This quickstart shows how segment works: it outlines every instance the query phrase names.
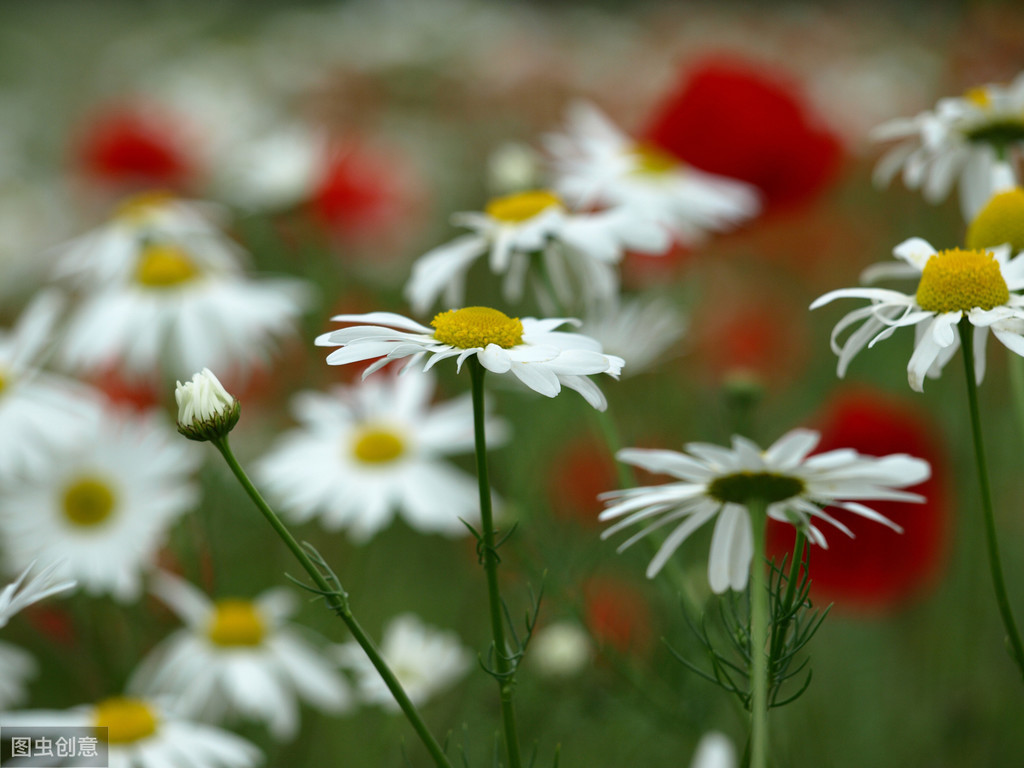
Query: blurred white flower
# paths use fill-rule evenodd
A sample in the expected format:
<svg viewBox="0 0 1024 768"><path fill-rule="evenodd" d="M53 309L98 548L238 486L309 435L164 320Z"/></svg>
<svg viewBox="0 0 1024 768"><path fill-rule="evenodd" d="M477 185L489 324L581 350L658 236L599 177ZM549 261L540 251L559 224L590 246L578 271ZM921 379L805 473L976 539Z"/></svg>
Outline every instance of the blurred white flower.
<svg viewBox="0 0 1024 768"><path fill-rule="evenodd" d="M23 702L27 696L26 685L29 679L35 675L37 668L36 662L26 651L7 643L0 642L0 712Z"/></svg>
<svg viewBox="0 0 1024 768"><path fill-rule="evenodd" d="M91 593L109 593L118 601L128 601L139 597L142 572L150 568L170 524L197 503L198 489L191 477L201 456L156 414L141 416L111 410L96 417L90 433L77 445L53 456L45 469L27 479L0 486L0 539L7 562L20 569L37 560L43 565L55 564L55 576L75 578L80 587Z"/></svg>
<svg viewBox="0 0 1024 768"><path fill-rule="evenodd" d="M276 740L292 739L298 730L300 698L326 712L341 713L350 707L350 693L346 682L321 652L295 628L284 621L296 610L294 595L285 588L272 589L251 600L230 598L213 601L191 584L163 572L155 575L152 591L188 625L166 639L143 661L129 685L129 690L145 695L170 695L178 710L196 718L218 722L238 716L264 722Z"/></svg>
<svg viewBox="0 0 1024 768"><path fill-rule="evenodd" d="M615 299L597 304L585 315L581 331L597 340L605 352L623 358L626 363L623 370L625 376L633 376L646 370L668 357L667 352L685 335L688 325L686 318L666 300L639 297Z"/></svg>
<svg viewBox="0 0 1024 768"><path fill-rule="evenodd" d="M579 324L576 320L565 318L512 318L490 307L466 307L437 314L429 328L398 314L387 312L335 316L331 320L348 323L365 323L322 334L315 339L318 346L340 346L326 358L329 366L375 360L364 372L364 378L394 360L409 358L404 370L423 362L423 370L428 370L440 360L455 357L458 370L467 358L475 356L483 368L498 375L510 374L531 389L547 397L557 397L563 386L578 391L595 409L605 410L607 402L602 392L587 376L605 373L618 378L624 362L621 358L603 354L597 341L581 334L555 330L568 323Z"/></svg>
<svg viewBox="0 0 1024 768"><path fill-rule="evenodd" d="M719 732L709 732L703 736L697 747L690 768L736 768L737 762L735 750L729 739Z"/></svg>
<svg viewBox="0 0 1024 768"><path fill-rule="evenodd" d="M531 665L542 675L553 677L570 677L578 674L588 667L593 657L593 646L588 631L578 623L573 621L559 621L536 630L531 638L528 658Z"/></svg>
<svg viewBox="0 0 1024 768"><path fill-rule="evenodd" d="M430 405L435 386L433 374L410 371L404 375L370 379L352 387L335 387L330 393L302 392L293 399L293 408L300 427L283 435L256 467L256 477L285 514L299 522L316 517L329 529L345 528L354 541L365 542L399 515L416 531L456 536L469 533L461 520L475 523L480 513L477 481L445 460L448 455L472 452L474 444L472 406L468 395L448 402ZM503 424L493 421L487 425L489 447L500 444Z"/></svg>
<svg viewBox="0 0 1024 768"><path fill-rule="evenodd" d="M65 303L57 292L47 290L39 294L22 313L11 331L0 330L0 481L25 476L46 467L54 453L75 444L86 432L100 405L95 393L75 381L42 371L42 365L55 340L58 320Z"/></svg>
<svg viewBox="0 0 1024 768"><path fill-rule="evenodd" d="M666 525L674 525L647 569L647 577L653 578L682 543L701 526L717 517L711 544L708 568L709 584L715 593L745 589L754 555L750 503L758 499L766 505L766 517L799 527L812 542L827 549L826 539L812 521L816 518L829 522L851 537L851 531L825 511L826 507L838 507L902 532L899 527L860 501L864 500L923 501L921 496L897 489L918 484L931 475L928 462L901 453L875 459L845 448L810 456L821 436L810 430L794 429L764 450L742 436L733 436L732 449L704 443L687 443L685 453L668 450L631 448L618 451L617 459L650 472L673 475L678 481L662 485L631 488L601 494L608 505L598 518L603 521L622 518L602 534L603 539L639 522L643 527L619 547L619 552Z"/></svg>
<svg viewBox="0 0 1024 768"><path fill-rule="evenodd" d="M35 565L33 561L22 572L15 581L5 586L0 592L0 628L4 627L11 617L27 606L40 601L50 596L71 590L77 585L75 581L61 578L58 573L60 563L52 563L39 571L29 578L29 574Z"/></svg>
<svg viewBox="0 0 1024 768"><path fill-rule="evenodd" d="M380 646L380 652L413 704L420 706L464 676L471 666L472 656L454 632L436 629L425 624L415 615L407 613L393 618L386 628ZM337 647L337 656L341 665L351 670L356 677L357 692L361 702L377 704L394 711L399 709L386 685L363 650L353 641Z"/></svg>
<svg viewBox="0 0 1024 768"><path fill-rule="evenodd" d="M262 762L260 751L247 740L220 728L184 719L175 711L150 698L114 697L66 710L29 710L0 713L0 728L15 726L45 727L108 728L108 768L166 768L170 765L181 765L190 768L250 768Z"/></svg>
<svg viewBox="0 0 1024 768"><path fill-rule="evenodd" d="M561 301L572 304L578 297L585 303L612 298L618 290L617 265L626 249L649 254L661 254L671 246L671 236L664 226L638 207L615 207L597 212L569 210L556 193L539 188L491 199L484 212L466 212L454 214L451 221L474 231L426 253L414 263L405 294L415 312L424 314L442 295L447 306L462 305L466 274L473 262L486 254L491 272L504 276L502 287L504 298L510 302L519 302L533 258L541 258Z"/></svg>
<svg viewBox="0 0 1024 768"><path fill-rule="evenodd" d="M578 101L569 108L566 132L546 135L544 143L553 161L556 189L573 205L586 208L596 205L634 208L664 225L683 243L697 242L708 232L726 231L757 214L761 208L757 189L746 183L701 171L656 148L640 144L624 133L593 105Z"/></svg>
<svg viewBox="0 0 1024 768"><path fill-rule="evenodd" d="M1009 85L990 84L971 89L964 96L941 98L934 109L925 111L911 118L898 118L879 125L871 134L876 141L894 141L899 142L884 154L874 170L875 184L886 185L901 171L904 184L911 189L921 189L927 202L937 203L946 198L954 184L958 184L961 210L966 221L970 221L998 188L1005 186L1012 167L1004 161L1007 156L1024 148L1024 73L1020 73Z"/></svg>
<svg viewBox="0 0 1024 768"><path fill-rule="evenodd" d="M254 363L263 361L279 337L290 334L309 297L306 283L288 278L251 280L241 269L242 250L191 204L164 196L149 196L132 200L107 226L68 245L60 265L60 274L73 276L86 289L70 320L59 354L61 363L78 372L115 368L130 376L151 375L156 370L170 377L182 377L206 366L244 376Z"/></svg>

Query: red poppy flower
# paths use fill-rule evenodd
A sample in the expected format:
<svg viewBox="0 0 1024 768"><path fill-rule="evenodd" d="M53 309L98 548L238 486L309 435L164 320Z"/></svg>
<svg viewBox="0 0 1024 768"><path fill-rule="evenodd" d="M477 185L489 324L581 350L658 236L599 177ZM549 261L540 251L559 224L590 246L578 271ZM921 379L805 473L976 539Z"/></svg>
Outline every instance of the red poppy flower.
<svg viewBox="0 0 1024 768"><path fill-rule="evenodd" d="M928 460L932 467L932 478L908 490L925 496L925 503L875 502L872 507L904 528L903 534L839 509L831 508L827 511L849 527L856 537L852 539L837 531L826 531L829 549L812 548L810 559L812 598L821 603L835 602L839 608L882 609L900 605L932 584L942 561L949 524L944 453L926 418L901 399L864 389L842 393L827 409L818 450L822 452L839 448L852 448L861 453L878 456L903 452ZM771 522L768 529L768 554L779 560L783 554L792 551L795 530L789 525Z"/></svg>
<svg viewBox="0 0 1024 768"><path fill-rule="evenodd" d="M599 576L588 579L583 588L585 623L599 648L609 646L622 654L643 654L650 651L653 639L652 614L646 596L639 588L625 581L605 576Z"/></svg>
<svg viewBox="0 0 1024 768"><path fill-rule="evenodd" d="M579 439L561 448L553 461L549 475L548 494L554 515L563 519L571 519L591 527L598 527L598 516L603 506L597 499L599 494L617 487L618 483L614 462L606 445L592 439Z"/></svg>
<svg viewBox="0 0 1024 768"><path fill-rule="evenodd" d="M198 170L185 145L183 121L152 107L139 105L118 105L100 113L86 126L76 146L76 163L90 180L123 189L154 188L182 190L195 180Z"/></svg>
<svg viewBox="0 0 1024 768"><path fill-rule="evenodd" d="M798 88L782 73L767 73L763 64L722 56L705 59L689 69L680 83L656 109L645 133L646 140L702 170L749 182L761 190L770 209L808 202L832 182L840 166L843 151L838 137L820 125L802 99Z"/></svg>

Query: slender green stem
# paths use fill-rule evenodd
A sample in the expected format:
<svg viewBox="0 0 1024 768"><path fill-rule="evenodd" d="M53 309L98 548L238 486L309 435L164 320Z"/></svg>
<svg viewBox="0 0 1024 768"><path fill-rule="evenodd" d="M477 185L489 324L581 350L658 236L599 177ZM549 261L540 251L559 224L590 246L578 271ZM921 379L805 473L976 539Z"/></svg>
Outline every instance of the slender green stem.
<svg viewBox="0 0 1024 768"><path fill-rule="evenodd" d="M981 494L983 519L990 570L997 603L1007 635L1006 642L1020 672L1024 677L1024 647L1012 613L1003 575L994 518L993 507L982 438L974 363L973 334L972 326L964 318L958 326L965 365L966 382L976 462Z"/></svg>
<svg viewBox="0 0 1024 768"><path fill-rule="evenodd" d="M396 676L388 666L371 638L363 629L352 613L346 594L328 581L308 553L298 542L257 490L233 455L226 436L220 439L211 441L220 452L238 480L265 518L303 567L331 608L344 622L354 638L370 659L399 706L423 743L438 768L453 768L440 745L430 732Z"/></svg>
<svg viewBox="0 0 1024 768"><path fill-rule="evenodd" d="M769 623L768 596L764 564L767 514L764 499L752 498L747 502L753 531L753 557L750 576L750 627L751 649L751 768L766 768L768 749L768 646Z"/></svg>
<svg viewBox="0 0 1024 768"><path fill-rule="evenodd" d="M485 370L474 356L467 361L471 377L476 463L479 488L481 521L480 542L483 564L486 576L493 647L494 678L498 681L506 747L510 768L521 768L521 759L513 697L515 685L515 664L506 644L502 603L500 595L497 570L499 561L497 552L486 450L484 395L483 387Z"/></svg>
<svg viewBox="0 0 1024 768"><path fill-rule="evenodd" d="M1012 400L1020 434L1024 436L1024 358L1016 354L1010 354L1008 362L1008 366Z"/></svg>

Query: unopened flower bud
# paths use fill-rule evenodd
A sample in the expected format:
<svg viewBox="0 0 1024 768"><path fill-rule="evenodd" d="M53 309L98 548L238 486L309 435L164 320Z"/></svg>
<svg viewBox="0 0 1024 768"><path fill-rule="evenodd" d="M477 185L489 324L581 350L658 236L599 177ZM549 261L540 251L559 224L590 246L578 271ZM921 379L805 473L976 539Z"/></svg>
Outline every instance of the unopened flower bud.
<svg viewBox="0 0 1024 768"><path fill-rule="evenodd" d="M191 381L185 383L177 382L175 397L179 408L178 417L178 431L187 438L198 441L211 441L225 436L235 427L240 415L240 404L223 386L214 374L205 367L201 372L195 374Z"/></svg>

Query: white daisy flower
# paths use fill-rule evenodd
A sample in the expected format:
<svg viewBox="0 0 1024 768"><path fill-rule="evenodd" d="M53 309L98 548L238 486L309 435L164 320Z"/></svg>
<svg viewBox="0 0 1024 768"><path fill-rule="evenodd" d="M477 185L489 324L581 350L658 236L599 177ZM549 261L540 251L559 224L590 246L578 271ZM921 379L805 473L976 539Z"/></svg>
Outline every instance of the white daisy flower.
<svg viewBox="0 0 1024 768"><path fill-rule="evenodd" d="M177 382L175 393L175 398L179 408L177 420L178 431L190 439L202 441L220 438L229 433L237 423L240 416L240 404L223 386L217 377L207 367L193 376L192 380L185 383Z"/></svg>
<svg viewBox="0 0 1024 768"><path fill-rule="evenodd" d="M152 699L119 696L67 710L29 710L0 714L0 728L17 726L48 727L107 728L109 768L165 768L172 765L184 768L250 768L262 762L261 753L253 744L237 735L210 725L188 721L166 706Z"/></svg>
<svg viewBox="0 0 1024 768"><path fill-rule="evenodd" d="M0 481L31 473L45 467L54 453L74 444L81 439L99 406L95 394L77 382L42 371L42 363L52 343L63 301L57 292L45 291L36 297L22 313L13 329L9 331L0 330Z"/></svg>
<svg viewBox="0 0 1024 768"><path fill-rule="evenodd" d="M680 242L690 243L698 241L709 231L725 231L756 215L761 207L757 190L746 183L701 171L656 148L640 144L624 133L592 104L576 103L569 108L566 132L545 137L545 146L553 160L556 177L555 188L574 205L589 207L595 205L637 208L668 227Z"/></svg>
<svg viewBox="0 0 1024 768"><path fill-rule="evenodd" d="M426 253L414 263L411 277L405 288L405 295L416 313L426 312L442 294L447 305L459 305L463 302L466 272L477 259L486 254L492 272L503 276L503 297L510 302L520 301L531 260L535 255L543 259L562 301L573 301L573 283L580 285L578 293L587 301L610 299L619 290L616 266L627 249L650 254L662 254L671 244L671 237L665 227L640 209L618 207L598 212L571 212L555 192L539 189L506 195L489 201L484 212L464 212L453 215L452 222L474 231Z"/></svg>
<svg viewBox="0 0 1024 768"><path fill-rule="evenodd" d="M624 374L630 376L643 372L666 359L666 352L676 344L686 332L688 325L686 318L667 301L655 298L616 299L593 306L583 320L582 331L597 340L608 353L618 355L625 360Z"/></svg>
<svg viewBox="0 0 1024 768"><path fill-rule="evenodd" d="M915 326L916 335L915 348L908 365L908 380L912 389L922 392L925 376L937 377L960 345L956 327L965 318L973 327L974 362L978 384L982 381L985 370L985 351L989 330L1011 351L1024 356L1024 298L1012 292L1024 288L1024 260L1021 256L1011 259L1009 245L988 249L952 249L938 252L924 239L910 238L896 247L893 254L904 262L874 272L888 276L920 276L917 292L912 295L889 289L866 287L839 289L825 294L810 304L813 310L839 298L864 298L872 301L869 306L852 311L837 323L831 335L831 347L838 356L838 376L843 377L853 357L862 349L889 337L900 327ZM844 330L863 321L841 346L836 340Z"/></svg>
<svg viewBox="0 0 1024 768"><path fill-rule="evenodd" d="M601 534L604 539L631 525L642 522L643 528L619 546L619 552L656 530L678 522L648 566L647 577L655 576L674 552L696 530L717 515L708 565L709 584L715 593L746 587L753 556L753 533L748 504L759 497L767 506L767 517L798 526L816 544L826 549L826 539L812 521L816 518L829 522L852 537L850 530L823 510L832 505L901 531L899 527L866 505L861 500L923 501L921 496L896 489L918 484L930 476L930 466L924 461L901 453L879 458L860 455L851 449L841 449L810 456L821 436L810 430L796 429L786 434L764 451L743 436L733 436L732 449L701 443L686 444L686 454L668 450L630 448L618 452L617 459L648 471L673 475L680 482L614 491L601 495L609 504L599 517L601 521L623 518Z"/></svg>
<svg viewBox="0 0 1024 768"><path fill-rule="evenodd" d="M52 563L39 571L29 579L29 575L36 563L32 562L22 572L17 579L0 590L0 628L3 628L14 615L24 608L48 597L68 591L75 587L76 581L61 578L58 573L60 563Z"/></svg>
<svg viewBox="0 0 1024 768"><path fill-rule="evenodd" d="M8 643L0 642L0 712L25 700L27 693L26 687L28 681L36 674L37 666L32 656L23 650Z"/></svg>
<svg viewBox="0 0 1024 768"><path fill-rule="evenodd" d="M265 358L276 338L290 334L309 297L306 284L294 279L249 279L241 272L239 247L186 203L162 197L132 201L129 211L84 242L71 247L63 262L64 272L76 274L86 291L72 317L60 350L60 361L74 371L91 371L115 367L129 375L151 374L155 370L177 378L207 366L244 375L253 364Z"/></svg>
<svg viewBox="0 0 1024 768"><path fill-rule="evenodd" d="M878 141L898 141L896 145L882 156L875 169L874 178L877 185L887 185L901 170L904 184L911 189L921 188L926 200L934 204L946 198L955 183L959 182L960 203L965 219L970 220L986 202L994 188L1005 182L1005 176L1012 171L1009 165L999 161L1000 154L1024 147L1024 72L1009 85L991 84L972 89L963 96L940 99L934 110L923 112L912 118L898 118L882 124L873 131L872 137Z"/></svg>
<svg viewBox="0 0 1024 768"><path fill-rule="evenodd" d="M0 536L6 560L17 568L26 568L31 562L56 563L54 576L75 578L90 593L110 593L116 600L129 601L139 596L142 571L149 568L170 524L197 502L199 490L191 478L201 456L154 414L144 417L111 411L96 419L92 433L75 448L52 457L46 472L40 472L21 482L5 484L0 490Z"/></svg>
<svg viewBox="0 0 1024 768"><path fill-rule="evenodd" d="M441 630L426 625L415 615L407 613L394 617L385 629L380 646L381 654L414 705L420 706L464 676L472 664L472 655L454 632ZM361 702L379 705L396 712L399 708L390 691L366 654L353 640L337 647L338 660L342 666L351 670L356 677L357 692Z"/></svg>
<svg viewBox="0 0 1024 768"><path fill-rule="evenodd" d="M133 677L128 689L145 694L171 696L178 710L201 719L219 721L237 716L265 723L273 737L281 741L293 738L299 726L299 699L330 713L344 712L351 703L347 684L331 663L300 632L285 621L296 610L294 595L285 588L270 589L254 599L221 599L214 601L190 584L163 572L155 575L152 591L188 625L170 636L147 657Z"/></svg>
<svg viewBox="0 0 1024 768"><path fill-rule="evenodd" d="M447 455L472 452L474 446L472 405L468 396L431 407L434 379L431 374L411 371L406 375L370 379L352 387L335 387L330 393L302 392L293 399L293 408L300 427L284 435L256 467L257 478L286 514L299 523L317 516L328 529L345 528L354 541L364 542L389 524L397 512L416 531L456 536L468 533L462 521L474 522L478 517L479 492L476 480L445 461ZM489 444L496 446L502 424L494 422L487 425Z"/></svg>
<svg viewBox="0 0 1024 768"><path fill-rule="evenodd" d="M401 315L388 312L376 312L360 315L338 315L331 319L338 322L365 322L371 325L358 325L322 334L316 340L317 346L341 346L327 357L328 364L339 365L379 358L365 370L364 377L396 359L410 358L406 366L414 366L426 359L423 369L427 370L441 360L455 356L459 371L465 359L475 356L483 368L497 374L511 374L531 389L548 397L556 397L563 386L576 390L596 409L605 410L607 402L600 390L587 376L602 373L618 378L624 362L620 357L602 354L599 342L584 335L555 330L566 323L579 324L573 319L510 318L500 311L486 307L468 307L437 314L429 328Z"/></svg>

